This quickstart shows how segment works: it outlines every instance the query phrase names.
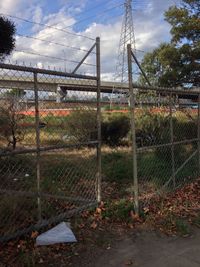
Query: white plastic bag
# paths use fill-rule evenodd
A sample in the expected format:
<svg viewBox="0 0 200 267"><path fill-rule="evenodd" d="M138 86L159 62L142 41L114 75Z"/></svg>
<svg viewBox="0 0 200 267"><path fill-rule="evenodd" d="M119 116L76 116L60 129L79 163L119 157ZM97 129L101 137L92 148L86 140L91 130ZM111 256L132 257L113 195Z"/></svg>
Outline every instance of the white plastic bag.
<svg viewBox="0 0 200 267"><path fill-rule="evenodd" d="M36 238L36 245L40 246L41 245L50 245L60 243L68 243L77 242L76 238L73 233L71 229L69 228L65 222L62 222L55 227L40 235Z"/></svg>

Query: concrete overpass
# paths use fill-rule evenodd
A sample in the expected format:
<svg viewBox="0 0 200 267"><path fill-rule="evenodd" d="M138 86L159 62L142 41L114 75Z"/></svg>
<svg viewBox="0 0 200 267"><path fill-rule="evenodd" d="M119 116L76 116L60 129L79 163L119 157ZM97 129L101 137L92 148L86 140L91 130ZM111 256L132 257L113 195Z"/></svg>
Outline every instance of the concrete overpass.
<svg viewBox="0 0 200 267"><path fill-rule="evenodd" d="M39 91L56 92L57 92L58 88L62 88L67 90L82 91L88 91L95 92L97 91L96 86L96 80L79 79L63 78L65 77L57 78L39 77L37 81L38 89ZM34 81L33 77L19 76L20 77L7 75L5 76L1 76L0 74L0 87L3 88L13 89L15 88L23 90L29 90L33 91L34 89ZM106 93L111 93L114 87L117 90L128 90L128 84L124 84L113 82L108 82L102 81L101 84L101 92Z"/></svg>
<svg viewBox="0 0 200 267"><path fill-rule="evenodd" d="M97 92L97 82L94 76L76 74L47 70L39 69L28 67L18 66L0 63L0 88L17 89L34 91L34 74L37 74L37 86L39 91L54 92L54 93L61 92L65 92L68 90L78 91ZM133 87L139 89L143 92L150 90L155 90L159 93L168 93L170 92L177 95L185 95L185 98L191 98L191 94L196 100L196 95L200 93L200 87L193 90L189 90L174 88L156 87L133 84ZM122 90L128 90L128 84L125 83L123 84L115 82L109 82L101 81L101 93L112 93L113 89L121 91ZM5 71L5 75L1 74Z"/></svg>

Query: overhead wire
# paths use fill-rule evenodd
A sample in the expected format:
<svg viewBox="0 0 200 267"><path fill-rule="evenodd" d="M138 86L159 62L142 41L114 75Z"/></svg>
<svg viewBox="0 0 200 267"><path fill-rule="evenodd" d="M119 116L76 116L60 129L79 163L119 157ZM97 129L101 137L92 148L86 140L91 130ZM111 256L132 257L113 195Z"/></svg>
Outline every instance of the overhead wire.
<svg viewBox="0 0 200 267"><path fill-rule="evenodd" d="M98 17L103 15L102 14L106 13L115 9L123 5L123 3L122 3L114 6L105 10L97 15L90 16L82 19L66 27L62 28L58 28L47 24L34 22L30 20L21 18L16 16L11 15L2 13L0 13L0 15L6 16L30 23L37 25L43 26L46 28L51 28L56 30L53 32L51 34L55 32L56 31L59 31L76 36L78 36L89 39L94 41L95 39L89 37L84 35L67 31L65 30L70 27L71 27L88 20L94 17ZM88 52L88 50L83 49L71 46L66 45L56 42L46 40L36 37L25 35L18 33L18 37L19 36L36 40L47 43L56 45L81 51ZM27 51L14 50L17 52L21 52L34 55L40 56L48 58L54 59L71 62L74 63L79 63L79 62L71 60L67 60L62 58L51 56L43 55L38 53ZM102 6L106 3L95 6L89 10L91 10L97 8L98 6ZM93 64L84 63L83 64L87 65L91 65Z"/></svg>
<svg viewBox="0 0 200 267"><path fill-rule="evenodd" d="M36 37L25 35L18 33L17 34L18 36L30 39L37 40L42 42L46 42L47 43L56 45L61 46L67 48L68 48L79 51L88 52L88 50L72 46L66 45L60 43L47 40L46 40ZM93 54L95 54L95 52L90 52Z"/></svg>
<svg viewBox="0 0 200 267"><path fill-rule="evenodd" d="M61 61L73 63L77 64L81 63L78 61L70 60L58 57L45 55L38 53L30 51L16 49L12 52L16 52L23 53L33 55L47 58L52 59L61 60ZM82 64L89 66L96 66L93 64L83 62Z"/></svg>
<svg viewBox="0 0 200 267"><path fill-rule="evenodd" d="M122 3L120 4L119 4L115 6L114 6L111 8L107 9L102 12L101 12L97 15L93 15L78 21L78 22L75 23L61 29L65 29L78 24L83 22L87 20L92 18L101 16L103 14L115 9L116 8L123 6L123 3Z"/></svg>
<svg viewBox="0 0 200 267"><path fill-rule="evenodd" d="M102 16L103 14L115 9L124 5L124 1L123 3L118 4L110 8L105 10L97 15L93 15L80 20L74 23L62 28L63 30L71 27L81 23L90 19L94 17L96 18ZM42 35L43 38L47 36L48 35L50 35L48 34L44 34L46 35ZM138 9L132 9L134 11ZM54 25L60 24L60 22L56 24ZM55 33L53 32L51 33L50 34L51 34Z"/></svg>
<svg viewBox="0 0 200 267"><path fill-rule="evenodd" d="M29 23L41 26L45 26L47 28L51 28L55 30L55 31L59 31L75 36L84 38L94 41L95 39L84 35L71 32L67 31L63 29L58 28L42 23L30 21L31 20L21 18L16 16L2 13L0 13L1 16L5 16L16 19Z"/></svg>
<svg viewBox="0 0 200 267"><path fill-rule="evenodd" d="M71 27L79 24L90 19L95 17L96 18L101 16L106 13L119 7L123 6L123 3L116 5L111 8L107 9L96 15L93 15L78 21L72 24L62 28L64 30ZM48 35L50 35L48 34L44 34L46 35L42 35L43 38L47 36ZM55 31L51 33L50 34L51 34L55 32Z"/></svg>
<svg viewBox="0 0 200 267"><path fill-rule="evenodd" d="M97 8L101 7L99 6L104 6L104 5L109 3L109 5L111 1L112 2L114 1L112 0L109 0L105 1L102 5L102 3L91 8L86 10L87 11L81 12L84 14L96 9ZM59 24L63 22L63 20L60 20L62 21L52 24L50 25L53 26L54 26ZM114 0L115 3L117 1L115 0Z"/></svg>

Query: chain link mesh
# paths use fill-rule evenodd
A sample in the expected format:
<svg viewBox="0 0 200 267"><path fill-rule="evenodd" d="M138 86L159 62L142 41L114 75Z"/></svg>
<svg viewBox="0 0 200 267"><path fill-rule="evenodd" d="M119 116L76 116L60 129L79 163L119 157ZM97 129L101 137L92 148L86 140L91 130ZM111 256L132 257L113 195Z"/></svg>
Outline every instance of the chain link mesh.
<svg viewBox="0 0 200 267"><path fill-rule="evenodd" d="M169 89L152 87L148 90L145 86L133 84L133 89L135 105L133 110L130 105L130 98L129 85L126 83L126 97L123 104L120 102L119 93L114 92L106 97L112 102L110 106L102 104L102 137L104 146L102 148L103 160L111 160L110 168L106 169L106 163L103 167L103 172L107 175L106 179L122 184L126 197L129 196L130 188L134 183L133 171L134 167L133 160L131 120L131 112L134 112L135 131L137 160L137 178L139 186L139 200L150 198L153 194L161 193L165 190L173 190L194 179L199 176L199 168L200 156L199 152L200 122L200 108L198 102L199 95L191 90ZM109 131L113 130L112 137ZM112 103L115 98L115 105ZM104 134L104 127L106 129Z"/></svg>
<svg viewBox="0 0 200 267"><path fill-rule="evenodd" d="M26 71L26 67L10 66L0 70L0 172L1 183L0 188L1 199L0 204L0 240L5 240L21 234L40 226L69 217L80 210L97 203L97 144L97 77L82 75L73 75L69 77L63 73L34 69Z"/></svg>
<svg viewBox="0 0 200 267"><path fill-rule="evenodd" d="M185 93L179 93L177 88L177 93L168 91L160 90L142 91L142 85L141 88L136 90L136 106L135 110L136 122L137 161L138 171L139 192L142 197L149 194L148 192L154 193L159 192L165 189L170 190L177 188L197 177L199 173L198 160L198 125L199 121L198 114L198 104L191 101L191 94L197 103L198 101L198 94L193 94L189 91L185 91ZM183 97L186 102L186 105L182 105ZM142 103L140 102L142 98Z"/></svg>

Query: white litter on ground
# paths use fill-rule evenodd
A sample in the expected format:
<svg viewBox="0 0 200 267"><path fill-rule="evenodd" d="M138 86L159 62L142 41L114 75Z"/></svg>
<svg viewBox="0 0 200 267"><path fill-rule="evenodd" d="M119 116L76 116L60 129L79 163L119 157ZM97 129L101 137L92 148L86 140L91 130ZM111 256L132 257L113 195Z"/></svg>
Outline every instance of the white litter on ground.
<svg viewBox="0 0 200 267"><path fill-rule="evenodd" d="M70 243L77 242L76 238L72 231L67 225L64 221L56 226L44 233L43 233L36 238L36 244L37 246L46 245L50 245L60 243Z"/></svg>

